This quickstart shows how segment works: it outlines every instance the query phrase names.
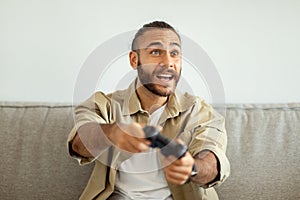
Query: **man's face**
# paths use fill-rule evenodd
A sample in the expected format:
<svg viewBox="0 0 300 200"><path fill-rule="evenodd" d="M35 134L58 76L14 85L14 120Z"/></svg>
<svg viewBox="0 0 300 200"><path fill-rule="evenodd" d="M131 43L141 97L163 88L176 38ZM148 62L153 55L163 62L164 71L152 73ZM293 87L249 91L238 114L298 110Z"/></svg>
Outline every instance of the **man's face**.
<svg viewBox="0 0 300 200"><path fill-rule="evenodd" d="M137 51L138 59L138 77L143 86L153 93L160 96L169 96L175 89L180 77L181 73L182 56L181 53L181 43L177 35L173 31L169 30L155 29L147 31L141 36L137 39L139 50Z"/></svg>

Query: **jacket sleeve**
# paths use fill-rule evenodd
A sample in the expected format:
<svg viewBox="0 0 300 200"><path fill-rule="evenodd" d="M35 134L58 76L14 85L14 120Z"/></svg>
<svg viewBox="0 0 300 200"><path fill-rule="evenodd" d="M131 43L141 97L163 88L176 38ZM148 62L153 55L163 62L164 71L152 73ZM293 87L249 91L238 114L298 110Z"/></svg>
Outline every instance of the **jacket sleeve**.
<svg viewBox="0 0 300 200"><path fill-rule="evenodd" d="M220 165L219 171L219 175L215 181L202 187L206 188L214 186L219 185L225 181L230 174L230 165L228 159L226 155L227 141L227 134L225 128L225 120L223 116L218 113L209 105L202 100L199 100L195 105L191 111L191 117L187 125L187 129L190 133L192 139L189 144L189 149L190 153L194 156L198 153L204 150L208 150L214 153L217 158Z"/></svg>
<svg viewBox="0 0 300 200"><path fill-rule="evenodd" d="M94 161L97 157L93 158L87 158L83 157L75 152L73 150L71 145L73 140L76 135L78 130L82 125L93 122L100 124L103 123L109 123L109 119L110 101L108 97L102 93L98 92L82 103L75 107L74 112L74 126L70 133L69 133L67 141L67 148L70 156L78 160L79 164L82 165L90 163ZM101 104L99 103L97 102L101 102Z"/></svg>

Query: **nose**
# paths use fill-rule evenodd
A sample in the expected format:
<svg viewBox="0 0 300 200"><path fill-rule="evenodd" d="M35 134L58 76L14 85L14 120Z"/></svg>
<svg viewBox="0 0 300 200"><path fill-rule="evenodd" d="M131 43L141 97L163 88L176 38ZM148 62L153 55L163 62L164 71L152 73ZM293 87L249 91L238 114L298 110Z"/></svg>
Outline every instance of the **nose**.
<svg viewBox="0 0 300 200"><path fill-rule="evenodd" d="M175 68L175 66L174 61L170 54L166 53L163 57L162 65L169 68Z"/></svg>

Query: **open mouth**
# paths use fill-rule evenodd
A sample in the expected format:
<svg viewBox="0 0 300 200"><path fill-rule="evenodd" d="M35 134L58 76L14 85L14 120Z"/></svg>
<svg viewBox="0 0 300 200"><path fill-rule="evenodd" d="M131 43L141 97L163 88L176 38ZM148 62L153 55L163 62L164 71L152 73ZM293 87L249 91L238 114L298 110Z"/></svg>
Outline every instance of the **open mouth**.
<svg viewBox="0 0 300 200"><path fill-rule="evenodd" d="M173 79L175 77L173 75L169 74L160 74L156 76L158 77L157 78L164 81L169 81Z"/></svg>

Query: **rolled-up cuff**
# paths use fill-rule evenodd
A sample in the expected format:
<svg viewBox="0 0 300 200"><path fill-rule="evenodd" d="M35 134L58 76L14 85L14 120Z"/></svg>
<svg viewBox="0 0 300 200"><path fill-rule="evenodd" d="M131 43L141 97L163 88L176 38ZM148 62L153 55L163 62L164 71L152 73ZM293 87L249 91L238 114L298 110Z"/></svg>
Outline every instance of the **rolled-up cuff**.
<svg viewBox="0 0 300 200"><path fill-rule="evenodd" d="M72 142L77 133L77 126L74 126L69 135L67 141L67 148L70 156L77 160L78 161L80 165L85 165L91 163L97 159L95 158L89 158L83 157L78 154L74 151L73 152L72 146Z"/></svg>
<svg viewBox="0 0 300 200"><path fill-rule="evenodd" d="M215 148L208 148L210 147L206 148L203 150L208 150L212 152L216 157L218 160L220 169L219 167L218 177L214 180L214 181L202 186L204 188L208 188L221 185L228 177L230 174L230 165L228 160L224 152L220 149L213 147Z"/></svg>

